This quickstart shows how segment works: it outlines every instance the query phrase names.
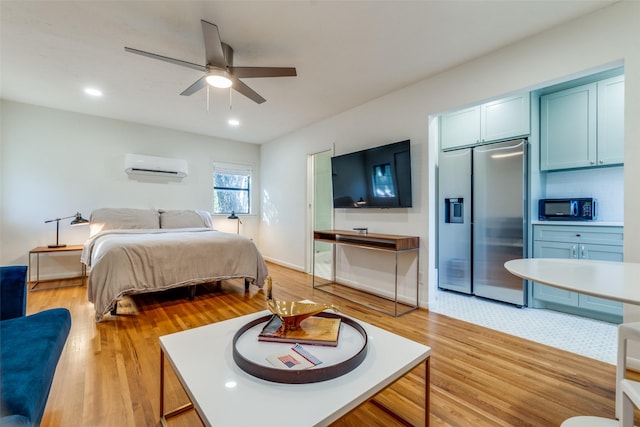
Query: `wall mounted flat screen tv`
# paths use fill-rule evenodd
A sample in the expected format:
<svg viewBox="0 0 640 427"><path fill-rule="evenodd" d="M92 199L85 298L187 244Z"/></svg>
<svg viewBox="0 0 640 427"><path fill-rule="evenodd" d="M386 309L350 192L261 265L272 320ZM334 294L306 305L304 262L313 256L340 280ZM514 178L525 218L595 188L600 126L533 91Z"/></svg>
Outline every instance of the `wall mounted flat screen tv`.
<svg viewBox="0 0 640 427"><path fill-rule="evenodd" d="M412 207L411 164L410 141L408 140L342 155L331 157L333 201L334 208L403 208Z"/></svg>

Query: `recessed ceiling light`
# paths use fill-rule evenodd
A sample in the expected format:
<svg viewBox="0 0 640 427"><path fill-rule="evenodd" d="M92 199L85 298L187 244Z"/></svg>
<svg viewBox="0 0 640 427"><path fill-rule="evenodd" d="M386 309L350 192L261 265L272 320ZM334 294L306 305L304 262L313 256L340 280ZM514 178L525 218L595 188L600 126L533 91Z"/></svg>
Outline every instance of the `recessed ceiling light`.
<svg viewBox="0 0 640 427"><path fill-rule="evenodd" d="M232 126L239 126L240 122L239 120L235 119L229 119L228 122L229 125Z"/></svg>
<svg viewBox="0 0 640 427"><path fill-rule="evenodd" d="M96 97L101 97L103 94L101 90L95 88L91 88L89 87L84 89L84 92L88 95Z"/></svg>

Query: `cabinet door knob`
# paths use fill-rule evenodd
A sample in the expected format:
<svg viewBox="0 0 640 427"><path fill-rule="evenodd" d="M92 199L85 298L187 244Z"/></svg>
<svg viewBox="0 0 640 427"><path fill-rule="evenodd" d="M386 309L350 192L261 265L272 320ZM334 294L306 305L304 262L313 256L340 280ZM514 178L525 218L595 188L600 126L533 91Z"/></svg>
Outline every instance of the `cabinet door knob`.
<svg viewBox="0 0 640 427"><path fill-rule="evenodd" d="M593 165L596 163L594 161L590 161L590 164Z"/></svg>
<svg viewBox="0 0 640 427"><path fill-rule="evenodd" d="M600 160L599 163L602 164L605 162L602 160Z"/></svg>
<svg viewBox="0 0 640 427"><path fill-rule="evenodd" d="M582 234L578 233L577 232L576 237L581 237L581 235Z"/></svg>

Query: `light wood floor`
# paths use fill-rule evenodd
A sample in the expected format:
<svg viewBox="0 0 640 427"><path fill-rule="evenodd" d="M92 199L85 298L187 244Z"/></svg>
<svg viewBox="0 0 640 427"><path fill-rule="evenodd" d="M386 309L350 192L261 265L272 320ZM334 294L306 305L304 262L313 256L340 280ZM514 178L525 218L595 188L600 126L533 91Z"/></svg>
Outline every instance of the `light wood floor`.
<svg viewBox="0 0 640 427"><path fill-rule="evenodd" d="M337 304L347 314L432 347L430 421L432 426L559 426L564 419L577 415L614 416L614 398L615 368L611 365L477 326L423 310L416 311L397 318L387 316L312 288L310 276L269 263L276 298L288 300L306 299ZM265 306L263 292L254 286L245 294L242 281L224 281L220 289L207 285L199 287L195 301L188 301L185 289L132 297L136 313L108 316L103 322L95 323L93 305L87 302L86 287L72 287L28 292L28 314L54 307L66 307L71 311L73 321L70 335L58 366L42 426L159 426L159 336L262 310ZM411 420L419 420L423 411L424 368L418 368L387 391L380 399L398 409ZM337 422L335 426L393 426L396 422L373 404L366 403ZM171 408L186 402L186 396L171 373L168 377L166 407ZM197 415L192 411L170 420L169 426L199 426ZM247 402L247 410L251 410L251 402Z"/></svg>

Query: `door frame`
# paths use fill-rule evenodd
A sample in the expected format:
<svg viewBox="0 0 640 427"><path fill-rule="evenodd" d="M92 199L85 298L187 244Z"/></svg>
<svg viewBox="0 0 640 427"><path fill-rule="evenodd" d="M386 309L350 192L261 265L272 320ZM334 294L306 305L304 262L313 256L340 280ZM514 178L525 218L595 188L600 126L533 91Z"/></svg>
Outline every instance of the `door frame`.
<svg viewBox="0 0 640 427"><path fill-rule="evenodd" d="M315 187L316 181L316 173L315 160L318 155L328 155L333 156L335 152L335 146L332 144L331 148L309 154L307 160L307 212L306 219L307 251L305 271L310 274L312 273L313 265L313 258L314 244L313 235L315 224L315 209L317 208ZM334 220L333 206L331 205L327 208L331 210L330 216L331 220L331 228L333 228Z"/></svg>

